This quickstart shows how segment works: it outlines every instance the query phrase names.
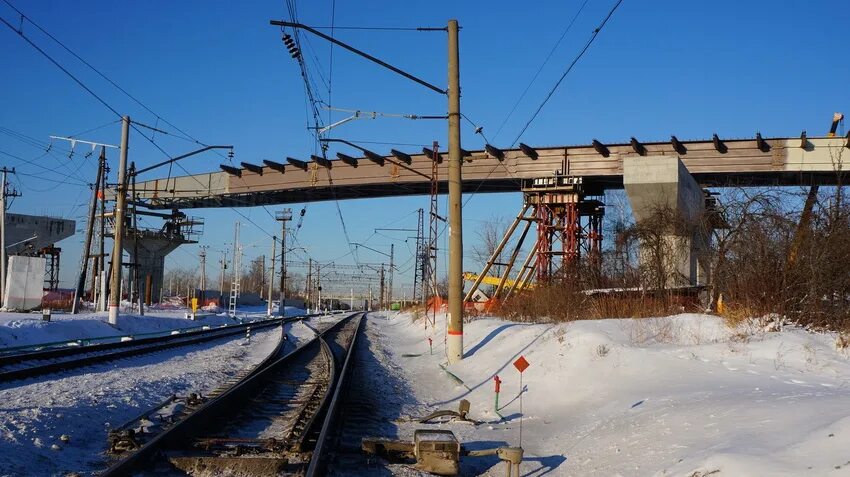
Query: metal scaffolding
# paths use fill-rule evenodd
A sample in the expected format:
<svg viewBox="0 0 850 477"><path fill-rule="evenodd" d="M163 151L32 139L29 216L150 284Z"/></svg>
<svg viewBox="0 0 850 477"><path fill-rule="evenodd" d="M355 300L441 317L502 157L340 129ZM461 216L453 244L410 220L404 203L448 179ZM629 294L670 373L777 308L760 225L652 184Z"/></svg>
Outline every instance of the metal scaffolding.
<svg viewBox="0 0 850 477"><path fill-rule="evenodd" d="M496 286L488 300L493 303L508 299L514 292L531 286L534 279L538 283L545 283L555 278L566 278L581 260L592 270L599 266L603 239L602 224L604 213L604 203L586 191L580 178L565 176L555 176L540 179L526 180L523 184L524 201L522 208L491 255L480 274L466 274L466 278L474 282L463 301L471 302L482 283ZM525 259L512 276L532 223L536 225L536 240L527 253ZM506 263L496 263L510 243L512 250ZM503 270L499 277L487 275L495 265L503 265ZM517 229L522 229L516 239Z"/></svg>
<svg viewBox="0 0 850 477"><path fill-rule="evenodd" d="M59 285L60 260L61 248L57 248L53 244L40 250L38 255L46 259L45 270L45 289L50 290L57 290Z"/></svg>

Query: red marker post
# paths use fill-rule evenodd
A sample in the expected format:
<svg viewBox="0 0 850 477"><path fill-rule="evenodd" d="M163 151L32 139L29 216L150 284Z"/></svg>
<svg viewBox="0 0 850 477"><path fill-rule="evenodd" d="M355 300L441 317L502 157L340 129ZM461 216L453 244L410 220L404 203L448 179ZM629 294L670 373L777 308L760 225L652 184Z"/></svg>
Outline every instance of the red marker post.
<svg viewBox="0 0 850 477"><path fill-rule="evenodd" d="M499 400L500 386L502 382L498 375L494 375L493 380L494 378L495 390L495 410L497 414L499 410Z"/></svg>
<svg viewBox="0 0 850 477"><path fill-rule="evenodd" d="M519 446L522 447L522 428L523 406L523 383L522 379L523 373L531 364L521 355L513 364L520 374L520 389L519 393L520 405L520 425Z"/></svg>

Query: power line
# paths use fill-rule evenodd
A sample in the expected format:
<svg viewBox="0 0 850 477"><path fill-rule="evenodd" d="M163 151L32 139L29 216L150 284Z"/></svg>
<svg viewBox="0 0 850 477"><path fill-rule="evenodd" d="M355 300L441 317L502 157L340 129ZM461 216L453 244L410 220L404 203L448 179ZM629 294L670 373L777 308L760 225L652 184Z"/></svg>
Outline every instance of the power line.
<svg viewBox="0 0 850 477"><path fill-rule="evenodd" d="M205 146L207 145L202 143L185 132L159 115L146 105L119 85L109 77L95 67L67 46L61 41L26 15L8 0L3 0L6 4L18 13L21 17L34 26L74 57L137 104L156 117L195 142ZM22 36L22 32L17 32Z"/></svg>
<svg viewBox="0 0 850 477"><path fill-rule="evenodd" d="M190 136L153 111L85 60L40 26L31 20L7 0L2 0L16 11L19 15L44 33L71 54L134 101L156 117L188 137ZM118 117L122 117L120 113L102 98L31 40L23 34L23 31L15 28L1 16L0 21L16 33L51 62ZM132 128L167 157L172 157L158 145L154 140L143 133L135 123L131 123ZM253 225L271 237L272 235L239 211L231 207L235 211ZM168 135L167 132L149 126L145 126L140 123L140 125ZM187 175L192 175L181 164L177 164ZM22 158L4 153L29 163L36 165ZM205 145L204 143L192 138L198 144ZM205 185L198 181L200 185Z"/></svg>
<svg viewBox="0 0 850 477"><path fill-rule="evenodd" d="M331 41L329 49L329 64L328 87L328 124L333 124L332 118L333 110L331 109L332 105L332 91L333 69L333 53L335 44ZM331 26L330 37L334 37L335 14L336 6L336 0L332 0L331 17Z"/></svg>
<svg viewBox="0 0 850 477"><path fill-rule="evenodd" d="M55 173L55 171L39 164L34 161L44 157L49 154L47 152L31 160L0 150L0 154L2 154L9 157L40 168L47 172ZM18 174L29 176L44 180L63 184L67 184L88 187L88 183L83 182L75 183L70 182L71 177L67 175L64 181L55 180L44 177L18 172Z"/></svg>
<svg viewBox="0 0 850 477"><path fill-rule="evenodd" d="M353 139L346 139L347 141L358 144L370 144L381 145L400 146L423 147L431 147L432 144L405 143L394 142L380 141L359 140ZM335 138L325 138L329 141Z"/></svg>
<svg viewBox="0 0 850 477"><path fill-rule="evenodd" d="M516 102L497 130L494 136L494 141L498 136L510 118L516 110L542 71L564 39L587 4L590 0L584 0L584 1L569 23L563 31L560 37L549 52L548 54Z"/></svg>
<svg viewBox="0 0 850 477"><path fill-rule="evenodd" d="M445 31L446 27L379 27L357 26L334 26L333 24L329 26L312 26L310 27L319 30L350 30L373 31L417 31L421 32L434 31Z"/></svg>
<svg viewBox="0 0 850 477"><path fill-rule="evenodd" d="M84 178L78 175L78 171L85 165L85 160L74 170L69 167L67 161L62 158L55 155L52 143L43 142L31 137L4 127L0 127L0 132L31 147L44 151L42 155L33 160L29 160L6 153L5 154L40 168L44 171L57 174L62 174L54 170L33 162L31 162L49 155L57 161L59 165L67 170L69 175L82 182L87 182ZM69 158L73 155L74 150L69 150L67 154ZM88 154L83 157L89 158ZM65 154L64 149L61 153Z"/></svg>
<svg viewBox="0 0 850 477"><path fill-rule="evenodd" d="M48 54L25 35L22 30L18 30L2 17L0 17L0 21L17 34L52 63L67 75L75 82L108 109L113 112L116 116L121 117L121 114L93 91L74 75L55 60ZM7 0L6 0L3 1L14 8ZM26 18L22 13L21 18ZM32 23L28 18L27 20Z"/></svg>
<svg viewBox="0 0 850 477"><path fill-rule="evenodd" d="M570 64L566 70L555 84L531 117L514 140L510 147L513 148L531 124L535 119L563 81L577 63L589 48L596 38L623 0L618 0L608 13L600 25L594 30L589 39L583 48Z"/></svg>

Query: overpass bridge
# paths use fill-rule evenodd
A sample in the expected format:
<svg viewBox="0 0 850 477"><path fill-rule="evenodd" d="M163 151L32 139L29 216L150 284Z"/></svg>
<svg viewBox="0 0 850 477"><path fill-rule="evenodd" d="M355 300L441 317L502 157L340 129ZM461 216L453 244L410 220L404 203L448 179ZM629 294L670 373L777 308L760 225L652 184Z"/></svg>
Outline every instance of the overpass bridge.
<svg viewBox="0 0 850 477"><path fill-rule="evenodd" d="M721 139L716 136L706 141L681 141L673 136L670 141L642 143L633 137L628 143L605 144L595 141L589 145L545 147L532 147L522 144L516 149L502 150L489 146L484 150L464 151L463 188L465 192L516 192L522 189L523 181L556 176L580 178L586 193L600 195L604 190L624 187L624 163L631 158L647 157L678 158L697 183L703 187L834 184L840 176L835 171L846 171L849 166L841 159L850 138L808 137L804 135L794 138ZM198 208L254 206L332 200L430 194L432 185L432 172L435 171L440 192L446 192L447 163L439 153L436 166L432 149L410 152L394 151L384 156L350 143L360 151L356 158L342 153L329 160L320 157L265 160L260 163L242 162L240 168L225 164L217 172L155 179L137 182L136 189L140 203L150 208Z"/></svg>
<svg viewBox="0 0 850 477"><path fill-rule="evenodd" d="M716 136L707 141L681 141L674 137L668 142L642 143L633 137L628 143L604 144L595 140L589 145L534 148L521 143L518 149L502 150L488 145L484 150L464 151L463 185L464 192L523 192L523 204L508 233L467 295L468 301L499 255L510 257L508 266L503 267L496 294L507 284L506 296L534 280L546 280L580 260L597 261L602 250L604 204L599 198L605 190L625 188L636 220L647 220L658 206L671 209L683 220L695 222L711 208L714 200L705 187L837 184L848 167L842 157L850 146L850 137L806 137L805 132L801 137L785 138L722 139ZM360 151L358 158L340 153L334 160L313 156L308 160L288 157L280 161L265 160L260 164L243 162L240 167L222 163L218 172L156 179L136 183L136 202L147 207L177 209L252 206L332 200L430 194L435 191L446 193L447 161L428 147L414 153L392 150L390 155L381 155L351 143L345 144ZM706 230L690 232L663 231L671 255L667 287L685 287L703 284L705 272L703 248L709 243ZM528 249L524 262L517 254ZM510 242L514 250L501 250ZM509 238L518 232L518 241ZM536 233L529 233L532 223Z"/></svg>

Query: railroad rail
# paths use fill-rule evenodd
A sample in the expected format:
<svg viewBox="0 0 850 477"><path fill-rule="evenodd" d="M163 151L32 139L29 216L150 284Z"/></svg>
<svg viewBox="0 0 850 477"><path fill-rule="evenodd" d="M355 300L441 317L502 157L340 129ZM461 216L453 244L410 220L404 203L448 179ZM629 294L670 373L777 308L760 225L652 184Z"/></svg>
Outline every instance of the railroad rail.
<svg viewBox="0 0 850 477"><path fill-rule="evenodd" d="M24 379L133 356L155 352L166 349L190 345L245 333L248 329L255 330L276 326L284 322L299 320L305 317L291 317L287 318L277 318L218 327L134 340L77 347L57 348L0 356L0 382Z"/></svg>
<svg viewBox="0 0 850 477"><path fill-rule="evenodd" d="M324 459L325 441L333 426L342 385L365 313L354 313L323 330L317 330L316 337L282 356L274 353L275 359L262 364L238 383L194 409L133 452L107 469L103 475L108 476L128 475L137 472L173 472L177 470L193 475L321 475Z"/></svg>

